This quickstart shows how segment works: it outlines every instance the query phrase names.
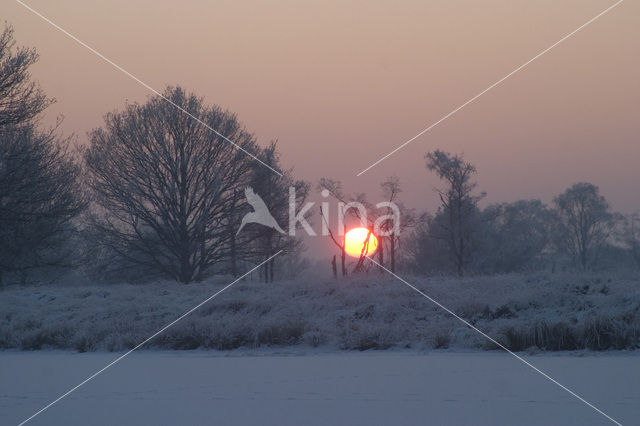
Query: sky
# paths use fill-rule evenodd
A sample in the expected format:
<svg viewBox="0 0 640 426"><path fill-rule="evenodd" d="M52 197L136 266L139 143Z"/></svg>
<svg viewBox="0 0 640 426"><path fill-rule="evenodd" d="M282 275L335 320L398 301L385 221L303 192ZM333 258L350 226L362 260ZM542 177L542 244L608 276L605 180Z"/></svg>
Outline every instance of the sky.
<svg viewBox="0 0 640 426"><path fill-rule="evenodd" d="M484 203L536 198L548 202L573 183L586 180L599 186L616 211L629 212L640 209L640 144L639 135L640 67L640 5L630 0L623 3L362 176L356 177L358 172L480 92L614 3L608 0L527 1L523 0L345 1L148 1L26 0L29 5L154 88L178 84L216 104L233 111L262 144L278 139L284 168L293 167L296 177L315 182L322 176L342 181L347 192L367 192L371 201L378 201L380 183L386 176L397 175L404 186L403 201L412 208L435 210L437 178L425 169L424 154L435 149L464 154L477 167L479 188L488 193ZM58 100L48 111L46 120L51 123L59 113L64 115L63 131L76 134L79 145L87 142L86 132L103 124L103 114L135 101L144 102L152 93L12 0L2 0L2 18L13 25L19 45L35 46L41 57L31 72L47 94Z"/></svg>

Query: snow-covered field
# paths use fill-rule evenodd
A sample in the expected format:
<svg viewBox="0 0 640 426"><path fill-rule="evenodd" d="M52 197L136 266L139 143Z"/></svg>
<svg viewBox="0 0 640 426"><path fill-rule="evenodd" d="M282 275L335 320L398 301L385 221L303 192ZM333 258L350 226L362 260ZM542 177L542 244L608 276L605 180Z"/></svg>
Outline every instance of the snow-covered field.
<svg viewBox="0 0 640 426"><path fill-rule="evenodd" d="M211 425L418 425L594 425L611 424L602 416L506 353L455 353L438 351L422 355L394 352L338 353L250 356L221 356L215 352L142 351L134 353L31 421L32 425ZM9 425L18 423L116 357L110 353L29 352L0 351L0 423ZM561 354L532 356L528 359L621 423L631 425L640 423L640 355L615 352L599 355L587 354L583 356Z"/></svg>
<svg viewBox="0 0 640 426"><path fill-rule="evenodd" d="M433 348L494 349L485 339L402 283L386 275L371 274L342 281L307 277L292 281L269 283L242 280L149 343L146 348L173 349L191 349L202 348L222 350L265 347L319 347L332 350L404 349L429 350ZM640 281L637 276L538 274L464 278L407 278L410 282L479 328L514 350L634 349L640 347ZM134 346L233 280L227 277L186 285L168 281L138 285L99 285L81 282L41 286L9 287L0 291L0 348L17 348L27 350L55 349L120 351Z"/></svg>
<svg viewBox="0 0 640 426"><path fill-rule="evenodd" d="M253 281L241 281L33 420L32 424L55 425L93 424L108 425L262 424L267 425L374 424L512 424L608 424L607 419L510 355L495 349L487 340L397 280L373 274L340 281L309 278L267 284ZM542 275L457 278L409 278L410 282L481 329L513 349L565 385L623 424L640 424L640 353L636 350L640 345L640 283L636 277L593 275ZM113 352L131 348L229 283L232 279L219 278L188 286L166 281L140 285L98 285L80 282L41 286L9 287L0 291L0 351L0 424L17 424L118 356ZM169 351L149 349L197 349L192 351ZM573 352L543 352L579 348Z"/></svg>

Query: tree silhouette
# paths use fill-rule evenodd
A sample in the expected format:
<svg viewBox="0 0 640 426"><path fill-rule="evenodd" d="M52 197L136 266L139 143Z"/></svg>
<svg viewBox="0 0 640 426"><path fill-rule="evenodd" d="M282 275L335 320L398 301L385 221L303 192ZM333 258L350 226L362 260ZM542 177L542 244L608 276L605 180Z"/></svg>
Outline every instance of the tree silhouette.
<svg viewBox="0 0 640 426"><path fill-rule="evenodd" d="M437 230L434 235L446 241L455 264L456 270L459 277L464 274L465 263L467 259L471 237L473 232L472 220L477 211L477 203L485 194L473 195L478 183L471 180L477 169L471 163L465 162L462 156L450 154L437 150L426 155L427 165L428 170L433 171L447 184L444 188L436 189L441 202L441 213L446 216L447 220L437 222L441 229Z"/></svg>
<svg viewBox="0 0 640 426"><path fill-rule="evenodd" d="M78 180L79 169L68 152L68 139L62 140L57 136L56 127L47 131L39 131L37 127L39 115L52 101L45 96L38 85L30 80L29 67L37 61L38 56L34 49L16 48L12 28L8 25L0 36L0 284L5 273L18 273L23 280L28 272L38 268L48 268L74 265L73 249L67 241L76 232L73 221L82 210L84 205Z"/></svg>
<svg viewBox="0 0 640 426"><path fill-rule="evenodd" d="M228 258L241 216L233 214L243 200L242 193L250 181L254 165L251 158L227 141L158 96L143 104L128 105L122 112L106 114L104 127L90 133L90 146L84 155L89 175L88 183L94 194L94 225L106 245L129 263L142 266L185 283L203 278L213 266ZM234 115L215 106L206 106L202 99L187 93L180 87L168 87L164 93L167 98L224 135L246 151L257 153L259 149L252 135L243 128Z"/></svg>
<svg viewBox="0 0 640 426"><path fill-rule="evenodd" d="M554 202L559 220L559 231L560 247L569 252L575 263L579 264L583 269L588 269L589 263L593 260L597 249L604 244L612 229L613 223L613 217L609 210L609 205L605 198L599 193L598 187L590 183L581 182L573 185L560 195L555 198Z"/></svg>

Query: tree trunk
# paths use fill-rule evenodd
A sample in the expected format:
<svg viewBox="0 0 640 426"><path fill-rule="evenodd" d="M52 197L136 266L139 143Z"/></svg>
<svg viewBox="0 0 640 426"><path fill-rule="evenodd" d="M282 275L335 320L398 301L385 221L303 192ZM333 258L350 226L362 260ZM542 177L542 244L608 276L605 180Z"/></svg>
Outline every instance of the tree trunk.
<svg viewBox="0 0 640 426"><path fill-rule="evenodd" d="M588 245L587 245L585 237L583 235L580 245L580 258L581 264L583 271L587 271L588 259Z"/></svg>
<svg viewBox="0 0 640 426"><path fill-rule="evenodd" d="M272 258L269 262L269 282L273 282L274 280L274 268L275 258Z"/></svg>
<svg viewBox="0 0 640 426"><path fill-rule="evenodd" d="M230 243L230 268L232 276L237 277L238 275L237 261L236 238L236 233L234 228L236 224L235 216L232 211L230 215L229 226L229 232L231 236ZM238 199L238 191L234 191L232 206L235 207Z"/></svg>
<svg viewBox="0 0 640 426"><path fill-rule="evenodd" d="M197 273L195 279L196 282L201 282L204 277L204 270L206 263L206 226L203 221L201 226L200 235L200 258L197 264Z"/></svg>
<svg viewBox="0 0 640 426"><path fill-rule="evenodd" d="M181 253L180 260L180 276L179 278L181 283L187 284L191 281L192 277L188 253Z"/></svg>
<svg viewBox="0 0 640 426"><path fill-rule="evenodd" d="M230 265L231 273L234 277L238 276L237 261L236 244L236 240L235 236L231 236L230 247Z"/></svg>
<svg viewBox="0 0 640 426"><path fill-rule="evenodd" d="M458 276L462 277L464 273L464 242L463 227L462 208L463 198L461 194L457 204L458 216L458 242L459 248L458 271Z"/></svg>
<svg viewBox="0 0 640 426"><path fill-rule="evenodd" d="M378 261L379 265L378 268L381 274L382 273L384 272L383 266L384 264L384 243L383 236L379 236L378 247Z"/></svg>
<svg viewBox="0 0 640 426"><path fill-rule="evenodd" d="M333 275L334 279L337 279L337 264L336 255L334 255L331 262ZM0 279L1 280L1 274L0 276ZM1 286L1 281L0 284Z"/></svg>
<svg viewBox="0 0 640 426"><path fill-rule="evenodd" d="M396 237L395 233L391 235L390 244L390 261L391 271L395 273L395 243Z"/></svg>

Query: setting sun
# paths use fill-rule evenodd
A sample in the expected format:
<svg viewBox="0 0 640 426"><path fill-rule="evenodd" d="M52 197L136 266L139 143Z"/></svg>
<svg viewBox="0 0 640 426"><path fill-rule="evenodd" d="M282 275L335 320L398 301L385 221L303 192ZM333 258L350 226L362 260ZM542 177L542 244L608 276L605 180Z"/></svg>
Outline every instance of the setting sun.
<svg viewBox="0 0 640 426"><path fill-rule="evenodd" d="M368 255L372 253L376 250L378 243L377 237L366 228L362 227L349 230L345 235L345 250L347 254L353 257L360 257L364 249L364 254ZM365 243L369 234L367 247L365 249Z"/></svg>

